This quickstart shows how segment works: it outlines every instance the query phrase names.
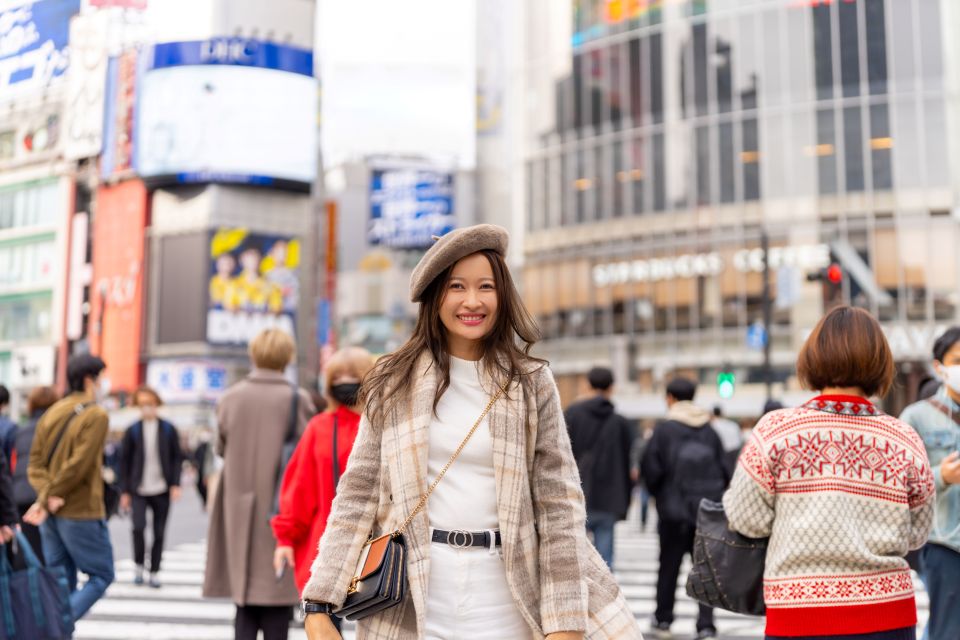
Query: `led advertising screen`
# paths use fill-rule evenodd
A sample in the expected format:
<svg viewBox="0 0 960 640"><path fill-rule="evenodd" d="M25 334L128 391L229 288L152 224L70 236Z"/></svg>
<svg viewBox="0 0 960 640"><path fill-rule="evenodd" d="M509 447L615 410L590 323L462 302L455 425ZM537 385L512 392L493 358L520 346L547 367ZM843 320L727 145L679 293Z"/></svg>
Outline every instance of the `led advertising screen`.
<svg viewBox="0 0 960 640"><path fill-rule="evenodd" d="M313 76L313 60L311 51L251 40L223 39L205 42L156 44L144 59L139 83L134 156L138 174L153 183L224 182L299 187L311 185L316 179L317 84Z"/></svg>
<svg viewBox="0 0 960 640"><path fill-rule="evenodd" d="M433 244L432 235L441 236L455 228L456 222L453 212L454 194L454 179L452 174L434 170L407 168L377 169L372 171L370 192L371 216L368 228L368 242L373 245L382 245L398 249L416 249L429 247Z"/></svg>
<svg viewBox="0 0 960 640"><path fill-rule="evenodd" d="M243 228L221 228L213 236L210 246L209 306L207 320L207 341L214 344L246 345L263 329L275 327L295 336L295 316L299 302L300 241L289 237L255 234Z"/></svg>

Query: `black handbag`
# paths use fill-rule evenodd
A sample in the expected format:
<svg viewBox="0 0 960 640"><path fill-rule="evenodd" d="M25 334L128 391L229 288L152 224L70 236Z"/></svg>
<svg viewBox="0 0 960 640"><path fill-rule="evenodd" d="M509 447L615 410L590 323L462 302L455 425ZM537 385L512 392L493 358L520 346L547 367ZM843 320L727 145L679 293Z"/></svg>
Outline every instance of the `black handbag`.
<svg viewBox="0 0 960 640"><path fill-rule="evenodd" d="M350 620L359 620L397 605L403 600L407 589L406 560L406 549L403 533L416 516L426 505L429 498L447 471L460 454L491 408L504 392L501 388L491 399L471 429L410 514L397 530L368 540L362 549L355 573L347 592L343 606L333 612L336 616Z"/></svg>
<svg viewBox="0 0 960 640"><path fill-rule="evenodd" d="M689 596L705 605L747 615L761 616L766 613L763 595L763 576L768 543L768 538L755 539L744 536L730 529L722 503L705 499L700 502L693 552L693 562L686 584L686 591Z"/></svg>
<svg viewBox="0 0 960 640"><path fill-rule="evenodd" d="M280 496L283 478L287 468L299 442L299 435L297 431L298 419L299 391L296 386L291 385L293 391L291 400L286 432L277 469L270 515L271 518L279 514L280 510Z"/></svg>

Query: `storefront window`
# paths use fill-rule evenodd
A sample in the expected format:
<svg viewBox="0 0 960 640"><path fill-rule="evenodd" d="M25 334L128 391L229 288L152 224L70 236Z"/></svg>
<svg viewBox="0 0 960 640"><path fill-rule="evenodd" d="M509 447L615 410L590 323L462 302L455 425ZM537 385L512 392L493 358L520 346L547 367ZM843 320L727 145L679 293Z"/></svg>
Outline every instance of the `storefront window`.
<svg viewBox="0 0 960 640"><path fill-rule="evenodd" d="M48 292L39 294L16 295L0 297L0 341L10 341L41 340L50 338L51 322L52 295Z"/></svg>
<svg viewBox="0 0 960 640"><path fill-rule="evenodd" d="M51 226L56 224L57 213L62 210L58 203L58 181L50 181L31 183L0 188L0 230L4 229L35 226Z"/></svg>

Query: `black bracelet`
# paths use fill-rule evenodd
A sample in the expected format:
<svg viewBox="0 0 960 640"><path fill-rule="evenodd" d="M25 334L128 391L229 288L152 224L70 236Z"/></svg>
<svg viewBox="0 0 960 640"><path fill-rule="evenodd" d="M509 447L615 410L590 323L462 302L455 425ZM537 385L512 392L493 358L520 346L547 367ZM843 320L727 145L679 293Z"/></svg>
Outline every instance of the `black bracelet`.
<svg viewBox="0 0 960 640"><path fill-rule="evenodd" d="M329 615L333 613L334 607L328 603L318 602L303 600L301 603L301 613L303 617L310 614L320 613Z"/></svg>

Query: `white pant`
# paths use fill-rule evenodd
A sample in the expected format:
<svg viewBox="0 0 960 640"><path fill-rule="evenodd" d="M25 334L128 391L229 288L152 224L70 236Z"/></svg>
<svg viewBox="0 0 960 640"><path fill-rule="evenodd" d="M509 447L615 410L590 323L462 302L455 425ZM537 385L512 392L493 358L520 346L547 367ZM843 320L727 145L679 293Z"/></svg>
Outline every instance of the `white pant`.
<svg viewBox="0 0 960 640"><path fill-rule="evenodd" d="M475 547L459 549L440 543L431 543L430 575L426 611L425 640L496 639L522 640L532 638L529 627L521 615L509 589L504 565L499 548L493 549Z"/></svg>

